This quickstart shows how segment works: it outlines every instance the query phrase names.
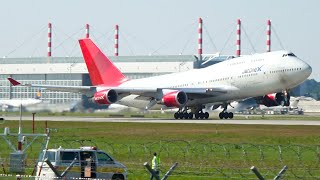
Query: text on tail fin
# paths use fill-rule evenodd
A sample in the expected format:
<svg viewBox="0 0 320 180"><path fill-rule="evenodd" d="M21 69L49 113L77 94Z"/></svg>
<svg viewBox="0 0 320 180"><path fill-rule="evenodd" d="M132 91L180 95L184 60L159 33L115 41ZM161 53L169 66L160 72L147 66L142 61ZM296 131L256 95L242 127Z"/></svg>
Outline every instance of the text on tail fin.
<svg viewBox="0 0 320 180"><path fill-rule="evenodd" d="M93 43L91 39L81 39L79 41L82 52L89 74L92 84L93 85L117 86L125 81L127 81L127 79L121 72L97 46Z"/></svg>

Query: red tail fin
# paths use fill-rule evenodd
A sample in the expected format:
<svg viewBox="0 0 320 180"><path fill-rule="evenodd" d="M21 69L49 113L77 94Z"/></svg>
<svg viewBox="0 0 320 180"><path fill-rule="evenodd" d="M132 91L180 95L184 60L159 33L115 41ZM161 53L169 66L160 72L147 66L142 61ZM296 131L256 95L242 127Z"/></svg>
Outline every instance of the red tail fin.
<svg viewBox="0 0 320 180"><path fill-rule="evenodd" d="M80 39L79 41L83 56L88 69L92 85L98 85L117 86L125 81L127 81L127 79L115 65L110 61L108 57L106 57L100 49L93 43L91 39Z"/></svg>

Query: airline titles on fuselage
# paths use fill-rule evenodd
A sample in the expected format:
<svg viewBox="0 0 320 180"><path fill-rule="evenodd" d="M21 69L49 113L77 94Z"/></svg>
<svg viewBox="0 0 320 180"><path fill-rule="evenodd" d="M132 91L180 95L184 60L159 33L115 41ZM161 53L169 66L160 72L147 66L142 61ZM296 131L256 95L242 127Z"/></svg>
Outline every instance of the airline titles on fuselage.
<svg viewBox="0 0 320 180"><path fill-rule="evenodd" d="M243 74L257 72L263 71L261 69L263 65L259 67L245 69L242 73Z"/></svg>
<svg viewBox="0 0 320 180"><path fill-rule="evenodd" d="M227 77L219 78L211 80L199 81L195 83L187 84L182 84L169 87L170 88L174 88L189 87L194 85L195 84L201 85L202 84L217 82L222 81L231 80L234 78L242 78L247 77L256 76L259 74L257 73L263 70L261 69L263 65L259 67L246 69L247 70L243 71L241 75L234 77ZM293 68L289 69L282 69L271 71L265 71L264 73L272 74L276 73L280 73L294 71L298 71L303 70L300 68Z"/></svg>

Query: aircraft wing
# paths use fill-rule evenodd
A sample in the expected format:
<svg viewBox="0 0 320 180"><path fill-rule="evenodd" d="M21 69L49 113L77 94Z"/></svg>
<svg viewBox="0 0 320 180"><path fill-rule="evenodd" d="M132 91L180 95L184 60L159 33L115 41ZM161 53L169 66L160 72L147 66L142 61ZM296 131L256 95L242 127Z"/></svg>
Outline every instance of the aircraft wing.
<svg viewBox="0 0 320 180"><path fill-rule="evenodd" d="M141 94L145 94L149 96L154 96L154 94L158 92L156 88L132 88L120 87L92 86L64 86L50 85L30 84L23 84L14 79L10 77L8 78L7 78L13 86L22 86L40 88L46 90L55 91L68 92L79 93L87 95L89 97L93 97L94 93L100 90L107 89L113 89L117 91L117 93L122 94L128 94L126 95L132 94L136 94L140 95Z"/></svg>
<svg viewBox="0 0 320 180"><path fill-rule="evenodd" d="M238 90L239 89L233 86L216 86L214 87L192 88L156 88L158 87L152 88L146 88L118 87L109 87L120 93L126 93L142 95L150 96L154 96L154 93L159 93L161 92L165 94L168 92L175 91L183 91L188 94L192 95L193 94L198 94L217 95L224 94L230 91ZM107 89L109 88L107 87L103 87Z"/></svg>
<svg viewBox="0 0 320 180"><path fill-rule="evenodd" d="M90 97L91 96L93 95L95 87L89 86L64 86L48 85L30 84L23 84L10 77L8 78L7 78L13 86L21 86L34 87L43 89L47 90L56 91L68 92L79 93L84 94Z"/></svg>
<svg viewBox="0 0 320 180"><path fill-rule="evenodd" d="M152 88L146 87L148 88L142 87L123 87L119 86L117 87L95 86L63 86L49 85L27 84L23 84L17 81L10 77L8 79L13 86L21 86L34 87L41 88L47 90L56 91L71 92L84 94L91 98L95 92L105 89L114 89L119 95L123 97L127 95L133 94L140 95L136 98L146 99L155 98L161 98L165 94L169 92L176 91L182 91L186 93L189 98L202 98L218 96L230 92L238 90L238 88L233 86L222 85L213 87L191 88L160 88L154 87L156 88L150 87Z"/></svg>
<svg viewBox="0 0 320 180"><path fill-rule="evenodd" d="M192 96L202 95L211 96L217 96L228 93L229 92L240 90L237 87L224 85L218 85L213 87L195 88L185 88L177 89L183 91L189 95Z"/></svg>

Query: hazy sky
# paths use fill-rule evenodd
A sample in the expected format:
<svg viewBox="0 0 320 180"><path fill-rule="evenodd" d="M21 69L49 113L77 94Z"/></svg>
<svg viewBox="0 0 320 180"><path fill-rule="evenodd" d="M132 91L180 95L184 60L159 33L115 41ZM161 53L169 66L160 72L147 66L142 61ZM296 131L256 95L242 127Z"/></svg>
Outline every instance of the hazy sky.
<svg viewBox="0 0 320 180"><path fill-rule="evenodd" d="M286 49L290 50L313 67L313 72L311 77L320 80L320 44L320 0L271 0L267 1L251 0L199 0L195 1L187 0L119 0L115 1L99 0L56 0L52 1L44 0L34 0L26 1L8 0L1 3L0 15L1 19L0 48L0 57L6 56L11 57L37 57L46 55L47 34L47 22L53 22L53 56L81 56L77 40L84 36L84 28L86 23L91 24L91 37L108 54L113 54L113 30L115 23L120 25L120 55L175 54L195 54L197 50L197 19L202 16L204 23L204 53L211 54L219 51L223 54L235 54L235 31L237 18L241 18L243 27L242 36L242 54L248 54L256 52L264 52L266 48L266 20L271 18L274 31L272 33L272 50Z"/></svg>

